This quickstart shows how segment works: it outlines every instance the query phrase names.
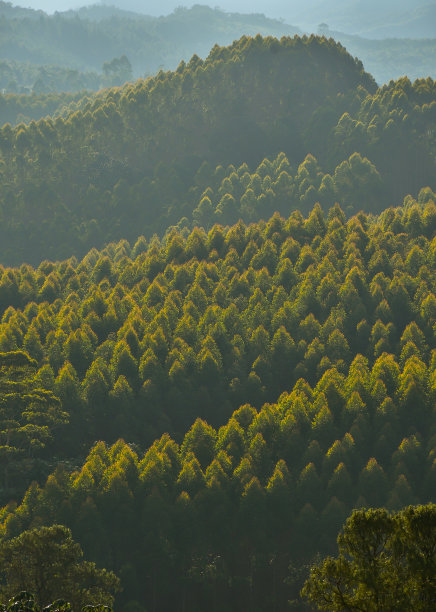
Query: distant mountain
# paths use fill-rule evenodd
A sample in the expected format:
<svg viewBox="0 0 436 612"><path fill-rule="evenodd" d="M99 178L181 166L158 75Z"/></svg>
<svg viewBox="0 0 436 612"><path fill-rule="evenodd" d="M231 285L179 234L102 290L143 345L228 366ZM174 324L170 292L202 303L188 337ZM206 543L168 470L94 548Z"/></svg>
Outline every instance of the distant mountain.
<svg viewBox="0 0 436 612"><path fill-rule="evenodd" d="M298 28L277 19L270 19L259 13L255 14L228 13L197 4L192 9L178 8L171 14L159 17L136 13L122 8L101 4L49 15L42 12L18 8L0 1L0 16L5 17L0 27L0 57L4 60L36 65L49 73L55 65L63 69L71 69L82 72L101 72L103 64L126 54L132 66L134 79L155 73L160 69L175 69L181 60L188 60L194 53L205 58L214 44L226 45L244 35L271 35L278 38L301 33ZM335 12L317 0L318 12L313 29L343 43L352 55L357 56L380 85L407 74L412 81L416 78L436 77L436 67L433 60L436 47L436 38L411 40L413 32L419 37L421 29L419 18L425 24L426 7L415 11L417 27L408 33L407 26L403 27L407 40L382 39L374 42L368 38L349 34L350 22L344 23L345 16L351 14L344 9L343 26L338 28L330 18ZM65 81L66 91L76 91L81 88L99 89L84 79L71 74ZM0 86L7 93L19 92L21 79L11 73ZM56 79L56 86L44 79L44 91L64 91L62 80ZM295 9L290 20L304 18L304 14ZM375 22L362 20L361 27L373 27ZM35 80L27 79L24 84L31 89ZM408 19L403 15L397 24L406 23ZM367 36L378 37L378 31L369 32ZM429 29L436 19L427 19ZM320 25L321 17L327 14L328 18ZM338 0L332 8L343 6ZM315 6L315 0L309 0L309 6ZM146 7L153 8L153 3L147 3ZM251 9L259 7L255 2ZM384 24L390 23L386 16ZM407 6L404 1L399 7Z"/></svg>
<svg viewBox="0 0 436 612"><path fill-rule="evenodd" d="M436 0L304 0L245 0L220 0L219 7L222 11L263 14L267 18L278 19L298 25L307 32L316 32L319 23L326 23L333 29L370 38L401 37L406 38L421 38L436 37ZM78 15L82 19L97 21L113 17L124 18L133 18L140 14L144 16L162 17L167 16L182 5L196 9L199 5L192 2L173 0L103 0L79 9L65 11L65 4L71 6L71 2L59 2L56 8L58 15ZM0 15L9 19L25 17L35 19L43 15L42 11L14 6L8 2L0 1ZM230 41L217 41L223 44Z"/></svg>
<svg viewBox="0 0 436 612"><path fill-rule="evenodd" d="M82 71L101 70L103 63L124 55L131 61L135 77L152 74L161 68L174 69L182 59L187 60L195 53L205 58L214 44L227 45L244 35L253 36L257 34L280 37L293 35L300 32L299 28L259 15L245 15L225 12L198 5L190 9L179 8L170 15L161 18L133 15L126 12L97 6L75 12L59 13L52 16L40 13L38 19L33 21L13 14L5 8L5 22L0 24L0 55L2 59L46 65L55 64Z"/></svg>
<svg viewBox="0 0 436 612"><path fill-rule="evenodd" d="M370 39L360 36L347 34L324 27L319 27L318 32L330 37L344 45L350 54L361 59L366 70L373 75L378 84L382 84L406 76L412 81L416 79L430 77L436 79L436 65L434 59L436 55L436 38L420 39L402 38L376 39Z"/></svg>
<svg viewBox="0 0 436 612"><path fill-rule="evenodd" d="M282 18L288 22L296 24L307 31L314 32L320 23L325 22L333 29L343 31L349 34L357 34L373 38L395 37L416 38L436 37L436 0L304 0L271 0L267 2L263 0L221 0L218 5L222 10L236 12L252 13L257 12L271 18ZM114 5L122 9L156 16L168 14L181 4L175 0L165 0L158 2L154 0L109 0L100 4L106 6ZM186 3L187 7L191 5L190 1Z"/></svg>
<svg viewBox="0 0 436 612"><path fill-rule="evenodd" d="M94 4L95 5L85 6L77 9L73 9L66 11L62 11L60 14L64 17L74 17L78 16L82 19L96 21L100 21L116 17L128 19L132 19L140 17L143 18L147 16L143 13L129 10L112 5Z"/></svg>
<svg viewBox="0 0 436 612"><path fill-rule="evenodd" d="M322 2L305 4L305 10L285 14L284 17L288 18L292 17L294 23L298 23L303 29L313 29L316 23L326 22L333 29L340 30L349 34L357 34L370 38L389 38L393 37L412 38L436 37L436 0L430 0L378 0L322 0Z"/></svg>
<svg viewBox="0 0 436 612"><path fill-rule="evenodd" d="M376 25L360 31L361 35L375 38L394 37L398 38L402 37L415 38L434 38L436 35L436 2L396 16L386 23L382 21Z"/></svg>

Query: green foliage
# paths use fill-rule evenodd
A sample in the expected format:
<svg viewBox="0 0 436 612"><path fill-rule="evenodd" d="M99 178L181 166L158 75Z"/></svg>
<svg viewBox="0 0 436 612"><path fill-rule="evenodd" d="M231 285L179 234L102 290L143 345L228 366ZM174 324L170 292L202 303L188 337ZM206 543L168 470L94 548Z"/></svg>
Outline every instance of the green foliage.
<svg viewBox="0 0 436 612"><path fill-rule="evenodd" d="M430 79L411 82L404 78L378 89L372 77L339 45L323 37L263 38L258 34L212 50L205 61L196 56L176 70L70 103L71 96L2 97L0 112L55 112L56 117L0 129L0 254L3 262L37 261L38 266L0 267L0 458L3 469L2 501L25 496L0 510L0 563L4 601L20 589L36 593L10 605L43 606L62 595L75 606L111 604L119 580L93 563L110 567L121 576L125 590L116 601L125 610L283 610L300 587L284 581L290 564L304 568L316 554L332 554L337 528L353 510L371 504L400 512L364 511L351 516L340 539L340 556L312 574L328 581L343 571L350 580L350 607L364 600L370 611L379 592L386 610L393 595L400 610L429 604L434 560L424 559L434 520L423 508L400 510L411 504L433 502L436 488L434 409L436 393L436 208L433 187L435 154L435 83ZM47 28L47 45L53 22L67 41L71 30L88 32L80 19L27 15L29 29ZM107 79L130 79L131 65L112 40L116 59L100 58ZM356 564L369 548L372 575L364 575ZM18 30L22 23L1 20L0 29ZM71 534L82 544L89 562L84 562ZM194 13L178 10L182 23ZM194 7L207 20L211 10ZM404 199L402 208L387 207Z"/></svg>
<svg viewBox="0 0 436 612"><path fill-rule="evenodd" d="M10 599L7 604L0 604L0 609L3 612L41 612L41 610L48 612L70 612L72 609L71 604L62 599L59 599L41 608L35 601L34 595L25 591L23 591ZM113 608L102 604L96 605L87 605L82 607L82 611L91 612L111 612Z"/></svg>
<svg viewBox="0 0 436 612"><path fill-rule="evenodd" d="M335 558L329 557L320 564L312 567L310 577L306 582L301 595L306 598L320 610L363 610L368 612L382 610L413 610L425 612L433 607L436 588L436 560L435 556L436 536L436 504L429 504L425 506L410 506L394 514L381 509L355 511L347 521L338 538L339 556Z"/></svg>
<svg viewBox="0 0 436 612"><path fill-rule="evenodd" d="M338 201L348 215L360 211L377 212L432 183L434 172L434 83L430 78L411 83L405 77L378 90L371 76L336 42L313 36L276 39L244 37L229 47L214 47L205 61L195 56L172 73L160 71L155 77L74 101L70 94L25 97L6 95L0 101L6 117L16 121L16 112L35 118L40 110L54 116L12 128L7 124L0 130L0 167L3 185L0 200L2 262L40 261L44 258L60 259L121 238L134 240L140 231L149 238L156 232L162 235L170 225L211 227L214 223L233 224L242 218L246 223L268 218L276 211L286 216L296 208L307 214L317 201L326 209ZM117 58L107 63L106 73L128 72L128 59ZM259 257L258 265L271 265L274 256L270 246ZM319 231L316 213L308 231Z"/></svg>
<svg viewBox="0 0 436 612"><path fill-rule="evenodd" d="M35 375L36 361L30 358L26 352L20 350L0 353L0 459L3 475L3 489L7 491L11 486L11 477L18 481L22 479L26 471L30 472L35 458L52 439L57 427L67 422L68 416L61 408L59 400L52 391L41 387Z"/></svg>
<svg viewBox="0 0 436 612"><path fill-rule="evenodd" d="M83 259L0 270L0 346L4 362L4 384L13 387L21 371L32 390L38 385L59 397L70 423L51 430L52 439L39 456L47 462L37 475L40 484L51 463L60 463L44 486L30 485L20 505L10 503L0 511L0 531L5 542L36 526L62 524L69 526L90 560L119 574L126 590L117 597L120 606L170 610L185 597L186 609L206 609L216 602L225 609L237 604L240 609L284 609L302 585L284 583L290 563L303 567L318 553L332 554L338 527L353 510L373 503L397 511L409 504L433 501L436 480L434 416L435 380L435 250L434 201L428 189L415 201L410 197L402 208L390 208L377 217L361 212L348 219L337 204L325 215L318 205L305 217L297 210L286 219L277 214L267 221L194 231L172 229L162 241L139 239L132 248L126 240L108 245L103 251L91 250ZM309 158L299 174L319 173L315 158ZM272 171L267 159L257 171L259 178ZM80 457L98 438L84 462Z"/></svg>
<svg viewBox="0 0 436 612"><path fill-rule="evenodd" d="M7 601L16 593L22 591L21 595L13 600L4 609L15 609L38 610L42 608L49 610L67 610L72 608L64 600L68 600L76 611L86 605L112 605L113 595L119 588L119 581L113 572L99 569L93 563L82 560L83 554L80 545L73 541L70 529L60 525L49 527L43 527L24 532L19 537L0 543L0 557L2 580L0 595L2 599ZM14 602L18 605L10 607ZM35 599L29 594L34 593Z"/></svg>
<svg viewBox="0 0 436 612"><path fill-rule="evenodd" d="M282 176L275 199L274 189L262 170L262 181L255 174L245 195L234 167L229 177L221 177L220 198L208 193L216 181L213 168L222 163L258 165L266 155L275 156L283 150L293 163L299 163L307 153L322 154L321 162L326 163L318 128L312 120L320 105L332 104L331 129L357 96L361 100L376 89L373 79L363 71L361 63L351 58L339 44L315 37L273 39L253 38L244 37L226 49L215 46L205 61L196 57L176 70L89 97L67 107L62 115L16 126L5 125L0 132L0 156L4 189L1 195L3 261L17 258L35 262L45 257L58 259L122 237L132 239L141 227L148 237L187 216L207 226L217 220L226 223L236 222L242 211L251 219L267 218L276 210L289 211L289 180ZM304 182L296 197L296 205L313 206L321 177L301 165L298 183ZM378 172L365 162L370 170L369 189L372 197L378 188ZM322 87L311 87L304 75L308 72L322 81ZM359 174L359 197L364 195L365 170ZM289 169L286 160L277 160L285 174ZM5 105L15 104L16 99L5 96ZM222 219L212 218L215 206ZM32 203L36 198L41 204L36 211ZM58 95L56 108L63 104ZM14 215L20 209L20 222Z"/></svg>
<svg viewBox="0 0 436 612"><path fill-rule="evenodd" d="M74 259L56 264L44 262L36 269L29 267L0 269L0 302L3 306L0 328L0 350L10 352L27 350L33 357L27 379L33 367L35 379L30 388L43 388L60 398L63 408L22 412L24 396L17 405L21 415L13 428L15 439L9 444L33 456L24 436L47 445L39 456L57 455L66 458L102 438L111 443L121 436L144 446L167 430L180 441L197 417L219 428L241 404L249 402L258 409L266 402L275 402L283 391L290 392L300 377L321 390L315 414L305 415L322 446L330 441L340 426L353 427L352 435L367 441L374 407L378 401L377 423L384 427L395 413L395 430L414 426L423 433L431 420L429 372L433 372L434 322L430 303L436 293L433 250L432 199L421 205L411 200L404 209L390 209L377 218L360 214L347 221L338 206L326 218L318 205L305 220L297 211L286 220L275 214L267 223L212 228L208 234L197 229L190 233L172 230L161 243L155 238L147 249L139 253L126 242L108 245L103 252L92 251L80 262ZM381 493L384 489L378 463L361 476L362 487L378 478ZM202 467L208 464L214 439L207 433L207 443L197 457ZM415 211L421 235L407 235L411 211ZM21 370L4 368L3 378L11 385ZM60 420L46 420L58 410L65 414ZM379 503L373 492L367 502ZM60 428L67 412L70 423ZM203 439L198 425L194 438ZM350 380L344 394L344 375Z"/></svg>
<svg viewBox="0 0 436 612"><path fill-rule="evenodd" d="M8 539L37 524L67 523L95 563L107 564L130 581L122 605L135 602L166 609L182 597L210 605L209 578L212 571L223 602L237 601L248 610L254 595L262 610L296 596L294 587L282 585L290 562L305 564L318 552L331 553L338 525L356 507L382 504L395 511L410 503L434 501L434 404L435 391L434 318L429 304L435 293L433 203L431 199L371 217L362 213L348 220L336 205L326 217L316 206L307 219L294 212L287 220L275 215L269 222L185 233L171 232L163 243L154 238L147 251L123 243L109 245L102 253L92 251L82 260L4 270L1 282L4 301L15 299L16 307L4 307L0 336L6 364L34 363L19 350L24 342L42 351L39 377L51 382L71 414L71 425L56 437L58 448L83 448L98 436L114 442L120 434L142 446L171 429L181 446L165 434L143 453L122 442L95 445L81 469L69 474L59 467L43 488L31 487L19 507L7 506L2 510L2 534ZM54 291L48 303L39 291L51 277Z"/></svg>

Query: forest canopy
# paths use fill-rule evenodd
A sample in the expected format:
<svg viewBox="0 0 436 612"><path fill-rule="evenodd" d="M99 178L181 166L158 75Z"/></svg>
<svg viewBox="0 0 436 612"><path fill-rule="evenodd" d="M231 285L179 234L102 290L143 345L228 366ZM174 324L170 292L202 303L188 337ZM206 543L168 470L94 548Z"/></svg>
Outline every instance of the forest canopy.
<svg viewBox="0 0 436 612"><path fill-rule="evenodd" d="M65 611L90 603L102 612L106 604L127 612L282 612L290 606L306 610L299 594L328 609L379 609L418 609L431 601L434 569L434 510L436 483L436 170L436 85L430 77L412 82L405 77L381 87L342 46L325 36L265 37L243 37L227 47L214 46L205 60L195 55L172 71L86 95L35 91L34 95L6 94L0 97L0 114L11 119L0 131L0 608ZM84 29L78 15L52 18L25 10L27 27L65 38ZM120 84L132 73L129 57L120 54L103 59L103 78ZM0 30L20 30L20 12L0 20ZM176 11L186 26L193 15L206 10ZM171 19L158 21L170 37ZM336 559L335 536L344 523ZM0 3L6 13L16 9Z"/></svg>
<svg viewBox="0 0 436 612"><path fill-rule="evenodd" d="M276 209L287 216L294 208L308 212L317 200L327 208L338 201L349 215L359 211L378 212L427 186L434 189L435 163L435 83L430 79L412 82L405 78L378 90L372 77L339 44L321 37L275 39L245 37L226 48L214 47L205 62L196 56L178 69L70 104L60 116L16 126L5 125L0 131L1 176L0 211L1 261L12 264L24 261L37 264L45 258L62 259L120 239L135 240L139 232L150 238L156 232L161 236L170 225L200 223L209 228L214 222L232 223L242 218L247 221L269 218ZM266 158L263 168L283 162L283 172L274 175L259 168ZM232 210L220 218L215 212Z"/></svg>
<svg viewBox="0 0 436 612"><path fill-rule="evenodd" d="M32 477L41 481L52 470L45 485L32 484L20 504L9 503L1 512L1 537L8 539L38 525L67 525L88 559L117 573L126 589L118 597L119 606L134 601L168 611L184 599L189 609L205 609L217 598L231 609L250 609L255 599L260 610L286 609L288 600L297 597L303 575L289 584L289 565L304 567L317 553L332 554L337 531L353 508L384 505L396 511L405 505L433 501L436 479L434 424L436 300L435 247L436 211L433 194L427 189L419 203L410 199L405 207L387 210L377 217L360 213L348 220L337 204L325 216L318 204L305 219L297 210L285 219L276 214L269 221L185 232L174 230L162 241L139 239L132 247L125 240L91 252L83 259L4 269L0 283L0 348L3 352L26 351L39 365L34 383L58 396L68 419L24 471L20 456L12 466L15 490L4 491L5 501L20 496Z"/></svg>

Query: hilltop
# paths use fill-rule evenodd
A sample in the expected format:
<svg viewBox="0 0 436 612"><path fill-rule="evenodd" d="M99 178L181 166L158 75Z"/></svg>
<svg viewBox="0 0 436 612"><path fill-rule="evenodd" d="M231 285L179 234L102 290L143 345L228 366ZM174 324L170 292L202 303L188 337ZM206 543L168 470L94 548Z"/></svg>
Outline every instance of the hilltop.
<svg viewBox="0 0 436 612"><path fill-rule="evenodd" d="M120 238L133 239L139 230L146 235L161 232L184 217L192 218L201 193L226 178L218 167L247 165L252 174L263 159L285 152L293 175L308 154L315 156L321 168L298 189L315 189L309 199L317 196L323 174L334 175L341 163L356 152L373 165L371 182L381 196L375 205L361 200L343 204L377 211L432 183L434 176L434 125L435 85L431 79L411 84L406 78L378 90L371 76L336 42L320 38L242 38L229 47L215 47L205 61L195 56L172 72L160 72L158 76L81 100L55 120L47 119L14 128L6 125L0 132L0 149L2 156L2 258L3 262L38 261L45 258L59 259ZM276 208L266 208L261 215L271 215ZM288 200L291 209L300 202ZM339 201L349 196L338 194Z"/></svg>
<svg viewBox="0 0 436 612"><path fill-rule="evenodd" d="M337 199L351 212L362 208L376 212L433 183L434 177L434 133L435 83L430 79L412 84L406 78L378 90L370 74L338 44L321 37L272 39L244 37L229 47L215 47L205 61L196 56L173 72L160 72L157 76L72 103L57 120L46 119L17 127L4 126L0 133L2 188L1 258L4 263L38 262L45 258L60 259L121 238L134 239L139 231L148 237L186 219L192 224L203 192L218 189L230 164L251 175L266 156L273 159L283 151L289 163L288 174L294 176L307 155L315 157L319 165L303 184L297 179L298 195L288 190L288 209L276 208L276 202L252 210L248 219L266 218L278 209L286 214L302 202L324 201L328 207ZM333 176L354 153L356 179L361 185L354 204L346 181L335 187L328 178L328 191L319 192L323 176ZM232 192L224 180L221 196ZM266 186L256 190L256 197L260 196Z"/></svg>
<svg viewBox="0 0 436 612"><path fill-rule="evenodd" d="M14 253L21 258L49 257L56 259L76 252L77 234L96 233L86 247L102 245L98 239L99 227L107 219L115 230L117 223L113 215L121 221L128 213L134 224L142 223L144 213L147 226L169 205L165 194L155 193L153 205L156 211L142 209L142 199L151 195L150 182L159 176L178 198L193 185L194 176L204 162L215 165L222 163L258 163L267 155L284 151L299 164L316 143L314 154L322 145L318 127L323 107L325 115L332 117L331 124L325 121L324 133L338 120L358 87L375 91L373 79L363 71L361 64L349 56L341 46L323 39L264 39L259 36L255 38L244 38L229 47L215 47L205 62L196 56L173 72L161 72L155 77L83 100L55 120L48 119L11 129L7 124L1 131L3 201L7 200L9 213L3 208L3 219L26 233L26 253L22 253L20 234L14 236ZM117 184L141 190L132 199L126 194L120 206L106 208L107 194L113 192ZM28 234L30 221L37 232L38 246ZM122 234L108 236L103 229L102 240L133 236ZM64 252L58 253L59 238L63 233ZM32 203L36 196L40 202L35 210Z"/></svg>

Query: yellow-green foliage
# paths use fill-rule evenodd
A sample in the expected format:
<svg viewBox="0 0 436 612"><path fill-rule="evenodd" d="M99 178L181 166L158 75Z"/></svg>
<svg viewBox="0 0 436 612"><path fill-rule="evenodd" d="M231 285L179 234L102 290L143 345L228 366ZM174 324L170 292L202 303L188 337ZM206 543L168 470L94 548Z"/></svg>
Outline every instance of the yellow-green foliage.
<svg viewBox="0 0 436 612"><path fill-rule="evenodd" d="M436 288L435 206L429 189L416 201L373 218L362 213L348 220L338 205L325 216L317 205L306 219L296 211L287 220L275 214L268 222L188 232L172 230L163 241L140 238L132 248L126 240L88 253L85 259L3 269L0 281L0 352L25 350L39 363L38 380L59 397L70 419L46 451L68 459L100 438L81 467L71 472L60 465L42 488L32 484L20 505L9 504L1 513L2 535L8 538L39 524L66 523L91 559L129 577L128 597L164 608L180 598L187 583L189 596L210 600L208 572L215 574L224 602L239 596L248 610L250 593L242 585L249 580L266 610L270 593L287 601L291 588L283 585L289 564L332 549L337 530L352 508L380 504L393 509L433 499L436 484L434 431ZM25 484L25 474L17 474L17 483Z"/></svg>

